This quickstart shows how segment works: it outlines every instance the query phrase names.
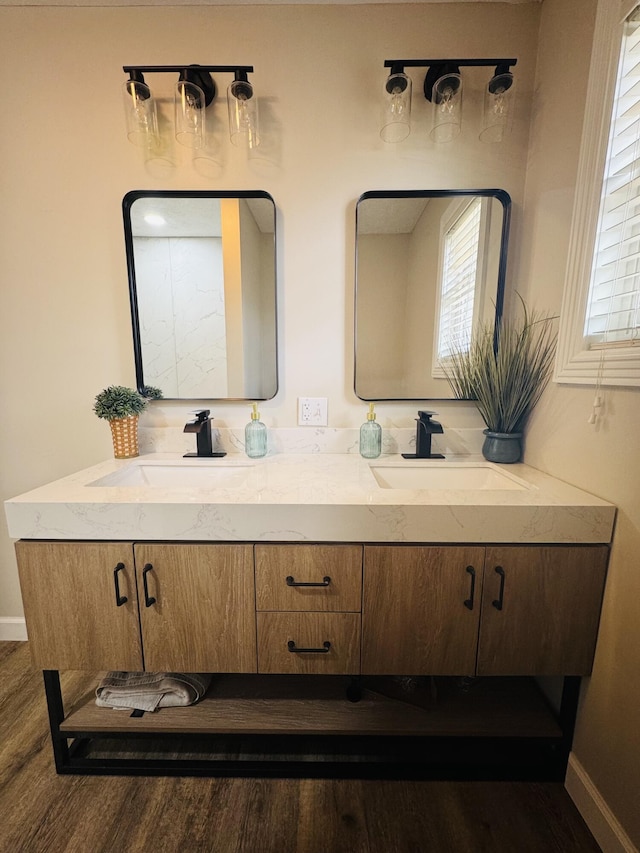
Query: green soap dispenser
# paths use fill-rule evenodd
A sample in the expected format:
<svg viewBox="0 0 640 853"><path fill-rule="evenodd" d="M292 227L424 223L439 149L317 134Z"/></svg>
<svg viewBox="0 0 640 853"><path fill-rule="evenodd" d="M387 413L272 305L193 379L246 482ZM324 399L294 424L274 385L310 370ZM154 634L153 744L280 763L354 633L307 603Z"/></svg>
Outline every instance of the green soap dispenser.
<svg viewBox="0 0 640 853"><path fill-rule="evenodd" d="M260 421L260 414L257 409L257 403L252 403L251 421L245 426L245 450L247 455L252 458L257 458L264 457L267 452L267 430L265 424Z"/></svg>
<svg viewBox="0 0 640 853"><path fill-rule="evenodd" d="M376 421L376 415L374 411L374 403L370 403L366 422L361 426L360 431L359 449L362 457L367 458L376 458L381 455L382 439L382 430L380 426Z"/></svg>

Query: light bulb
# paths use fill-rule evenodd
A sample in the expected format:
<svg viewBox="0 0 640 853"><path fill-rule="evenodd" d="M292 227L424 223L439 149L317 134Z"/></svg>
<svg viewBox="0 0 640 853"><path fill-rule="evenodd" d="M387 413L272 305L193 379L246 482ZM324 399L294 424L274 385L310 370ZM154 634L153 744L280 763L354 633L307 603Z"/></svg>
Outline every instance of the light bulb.
<svg viewBox="0 0 640 853"><path fill-rule="evenodd" d="M232 82L228 88L229 133L232 143L238 146L244 145L250 149L256 148L260 143L260 137L258 119L258 104L251 84L246 80L239 79Z"/></svg>
<svg viewBox="0 0 640 853"><path fill-rule="evenodd" d="M508 128L513 100L513 75L509 72L496 74L489 83L485 91L482 125L479 137L482 142L501 142Z"/></svg>
<svg viewBox="0 0 640 853"><path fill-rule="evenodd" d="M411 79L402 72L391 72L385 84L385 92L382 115L380 135L383 141L390 143L395 143L406 139L410 132L411 108Z"/></svg>
<svg viewBox="0 0 640 853"><path fill-rule="evenodd" d="M205 99L204 92L195 84L186 80L179 80L176 85L175 96L175 133L177 141L181 144L193 148L204 148L206 139L205 116Z"/></svg>
<svg viewBox="0 0 640 853"><path fill-rule="evenodd" d="M456 73L446 73L436 81L433 87L431 100L433 105L433 125L429 135L435 142L448 142L454 139L459 133L461 129L462 97L462 85L461 76Z"/></svg>
<svg viewBox="0 0 640 853"><path fill-rule="evenodd" d="M151 148L156 144L158 137L157 113L154 99L148 86L143 81L130 79L125 82L123 90L125 112L127 127L127 135L130 142L141 147Z"/></svg>

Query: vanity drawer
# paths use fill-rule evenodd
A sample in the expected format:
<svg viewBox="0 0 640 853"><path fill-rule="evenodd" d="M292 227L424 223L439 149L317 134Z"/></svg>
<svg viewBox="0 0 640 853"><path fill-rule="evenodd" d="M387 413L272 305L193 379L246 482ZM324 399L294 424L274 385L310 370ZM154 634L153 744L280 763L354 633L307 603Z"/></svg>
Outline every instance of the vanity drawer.
<svg viewBox="0 0 640 853"><path fill-rule="evenodd" d="M360 613L291 613L263 612L257 614L258 642L258 673L321 674L357 674L360 670ZM297 651L293 649L306 649L311 651Z"/></svg>
<svg viewBox="0 0 640 853"><path fill-rule="evenodd" d="M255 545L256 606L258 610L275 611L325 611L360 612L362 592L362 570L363 548L359 545Z"/></svg>

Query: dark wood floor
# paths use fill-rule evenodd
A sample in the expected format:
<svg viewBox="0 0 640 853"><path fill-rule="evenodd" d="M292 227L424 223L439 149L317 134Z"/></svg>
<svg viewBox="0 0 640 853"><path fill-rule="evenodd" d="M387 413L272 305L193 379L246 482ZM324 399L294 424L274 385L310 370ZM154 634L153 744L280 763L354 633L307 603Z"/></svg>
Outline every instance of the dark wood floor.
<svg viewBox="0 0 640 853"><path fill-rule="evenodd" d="M210 851L214 853L484 853L590 853L599 849L561 784L486 782L419 782L340 780L299 780L56 776L50 747L41 673L31 668L27 643L0 643L0 853L153 853L167 851ZM66 674L66 690L83 687L82 675Z"/></svg>

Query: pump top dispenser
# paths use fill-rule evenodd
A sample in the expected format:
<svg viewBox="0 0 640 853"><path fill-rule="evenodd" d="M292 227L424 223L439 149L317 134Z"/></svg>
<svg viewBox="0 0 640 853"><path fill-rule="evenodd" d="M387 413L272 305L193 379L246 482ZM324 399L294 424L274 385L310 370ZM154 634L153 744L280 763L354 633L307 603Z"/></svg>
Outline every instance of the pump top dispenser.
<svg viewBox="0 0 640 853"><path fill-rule="evenodd" d="M267 430L265 424L260 421L260 414L257 408L258 403L252 403L251 421L245 426L245 453L251 458L260 458L265 456L267 452Z"/></svg>
<svg viewBox="0 0 640 853"><path fill-rule="evenodd" d="M376 414L374 410L374 403L370 403L366 422L360 427L360 433L359 448L361 456L365 458L376 458L381 455L382 439L382 430L380 426L376 421Z"/></svg>

